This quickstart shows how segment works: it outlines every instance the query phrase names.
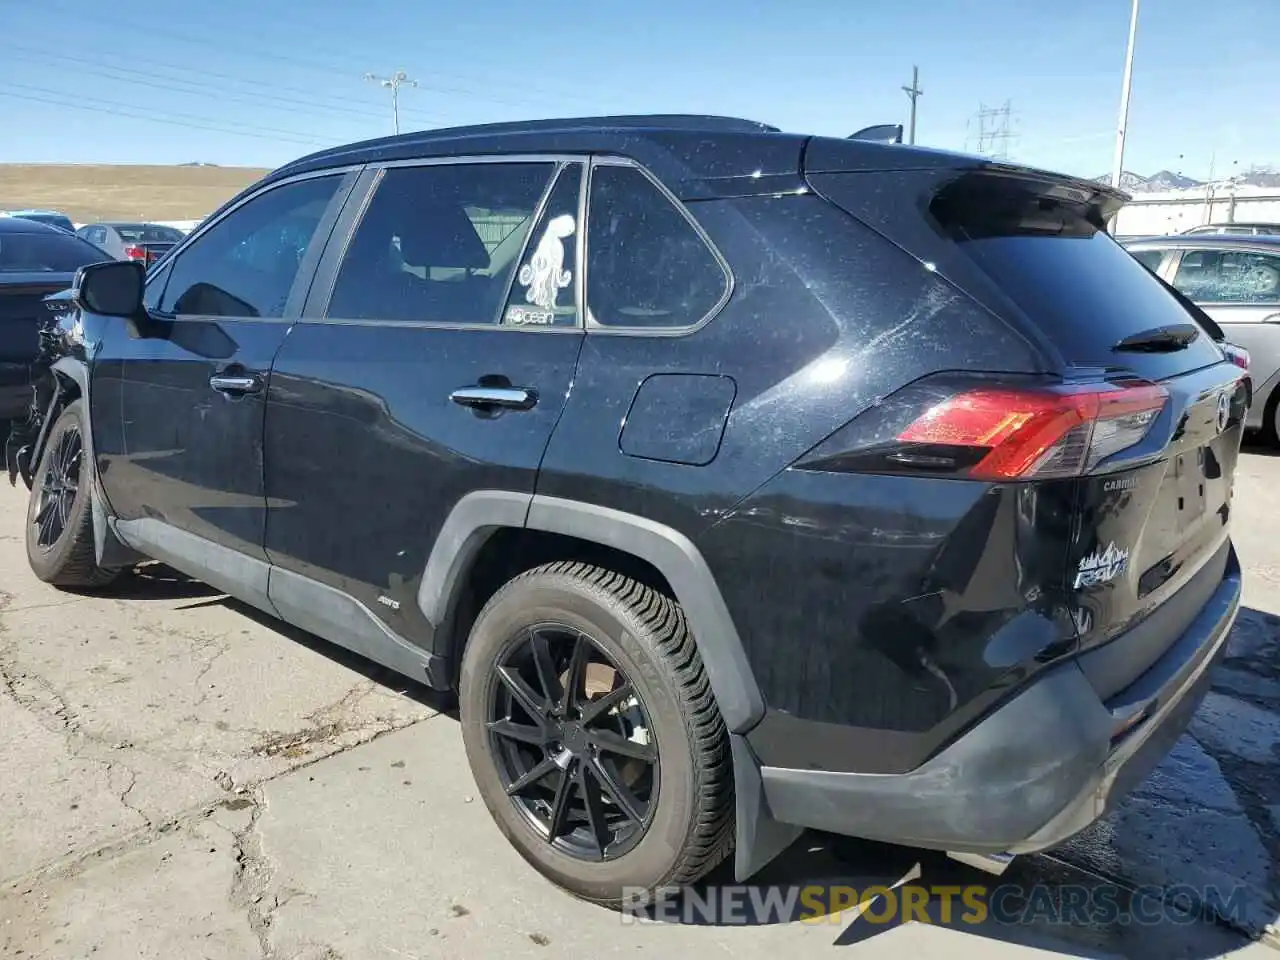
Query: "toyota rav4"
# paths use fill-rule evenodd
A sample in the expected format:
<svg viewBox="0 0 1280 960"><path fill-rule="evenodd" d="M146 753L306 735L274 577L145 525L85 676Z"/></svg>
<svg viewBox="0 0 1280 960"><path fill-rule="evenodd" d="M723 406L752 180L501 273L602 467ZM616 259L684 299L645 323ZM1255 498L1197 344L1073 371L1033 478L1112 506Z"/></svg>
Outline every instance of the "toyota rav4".
<svg viewBox="0 0 1280 960"><path fill-rule="evenodd" d="M280 168L224 206L151 268L122 261L84 267L50 313L51 366L12 464L32 486L26 548L36 575L62 588L100 587L143 557L162 561L256 607L459 699L464 744L480 793L499 828L538 870L581 897L616 905L628 888L656 890L696 880L733 851L738 877L751 875L807 827L937 849L997 870L1012 855L1057 846L1097 818L1164 755L1194 710L1238 608L1242 575L1229 538L1233 477L1250 386L1241 355L1216 341L1211 323L1117 245L1105 228L1125 197L1091 181L890 143L805 136L728 118L662 116L529 122L408 134L320 152Z"/></svg>

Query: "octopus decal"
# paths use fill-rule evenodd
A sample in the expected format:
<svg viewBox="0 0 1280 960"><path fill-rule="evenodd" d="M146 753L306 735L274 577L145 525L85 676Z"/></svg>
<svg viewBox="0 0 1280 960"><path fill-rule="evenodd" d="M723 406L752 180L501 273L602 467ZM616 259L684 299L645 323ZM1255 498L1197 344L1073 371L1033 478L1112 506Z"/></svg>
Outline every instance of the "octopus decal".
<svg viewBox="0 0 1280 960"><path fill-rule="evenodd" d="M569 286L572 281L572 272L564 268L565 251L564 240L573 234L575 227L574 217L567 213L551 219L529 262L521 267L518 277L520 284L526 288L526 300L546 311L555 312L559 290Z"/></svg>

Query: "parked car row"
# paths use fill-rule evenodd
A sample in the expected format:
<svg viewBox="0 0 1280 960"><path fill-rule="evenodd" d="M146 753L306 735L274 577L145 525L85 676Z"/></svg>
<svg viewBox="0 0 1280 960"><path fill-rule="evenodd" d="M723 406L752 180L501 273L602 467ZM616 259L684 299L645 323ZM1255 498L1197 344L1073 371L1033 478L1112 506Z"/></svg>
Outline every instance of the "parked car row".
<svg viewBox="0 0 1280 960"><path fill-rule="evenodd" d="M1280 236L1263 234L1244 236L1185 234L1124 241L1125 247L1142 263L1199 307L1222 329L1224 339L1249 351L1253 398L1246 420L1246 428L1260 430L1270 443L1280 443L1280 255Z"/></svg>
<svg viewBox="0 0 1280 960"><path fill-rule="evenodd" d="M144 222L113 222L88 224L76 231L78 235L111 255L114 259L139 261L148 267L184 238L185 234L174 227Z"/></svg>

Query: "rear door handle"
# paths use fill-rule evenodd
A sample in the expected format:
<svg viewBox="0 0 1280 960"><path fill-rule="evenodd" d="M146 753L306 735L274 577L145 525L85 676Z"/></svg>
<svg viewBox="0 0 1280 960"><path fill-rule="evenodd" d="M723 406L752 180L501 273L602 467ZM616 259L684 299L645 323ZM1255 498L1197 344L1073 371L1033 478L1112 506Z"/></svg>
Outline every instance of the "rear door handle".
<svg viewBox="0 0 1280 960"><path fill-rule="evenodd" d="M212 376L209 381L210 387L219 392L233 396L242 396L259 392L262 386L261 378L255 375L245 374L221 374Z"/></svg>
<svg viewBox="0 0 1280 960"><path fill-rule="evenodd" d="M496 408L520 410L528 410L535 406L537 401L537 392L527 388L514 387L480 386L476 385L455 390L449 395L453 402L463 406L482 409L492 409Z"/></svg>

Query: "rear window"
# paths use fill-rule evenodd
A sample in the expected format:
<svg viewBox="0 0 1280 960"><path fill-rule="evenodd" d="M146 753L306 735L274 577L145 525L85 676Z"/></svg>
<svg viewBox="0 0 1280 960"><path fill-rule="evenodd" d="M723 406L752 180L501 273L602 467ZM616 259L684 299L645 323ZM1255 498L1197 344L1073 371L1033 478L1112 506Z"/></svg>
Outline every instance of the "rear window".
<svg viewBox="0 0 1280 960"><path fill-rule="evenodd" d="M1199 321L1172 296L1167 288L1104 230L1100 211L1078 192L1055 187L1051 182L990 175L963 177L941 192L930 207L935 218L976 264L1049 336L1068 362L1077 365L1122 366L1150 379L1161 379L1222 360L1209 331L1181 351L1163 353L1117 352L1112 348L1123 339L1157 328Z"/></svg>
<svg viewBox="0 0 1280 960"><path fill-rule="evenodd" d="M69 232L74 232L75 228L73 222L68 218L61 215L32 213L34 214L23 214L19 215L21 219L29 220L35 222L53 226Z"/></svg>
<svg viewBox="0 0 1280 960"><path fill-rule="evenodd" d="M101 250L72 234L40 233L18 233L6 231L0 234L0 273L31 272L47 272L66 273L73 272L82 266L102 261L106 258Z"/></svg>
<svg viewBox="0 0 1280 960"><path fill-rule="evenodd" d="M175 243L183 239L183 235L175 229L156 225L120 225L115 228L125 242L142 243Z"/></svg>

